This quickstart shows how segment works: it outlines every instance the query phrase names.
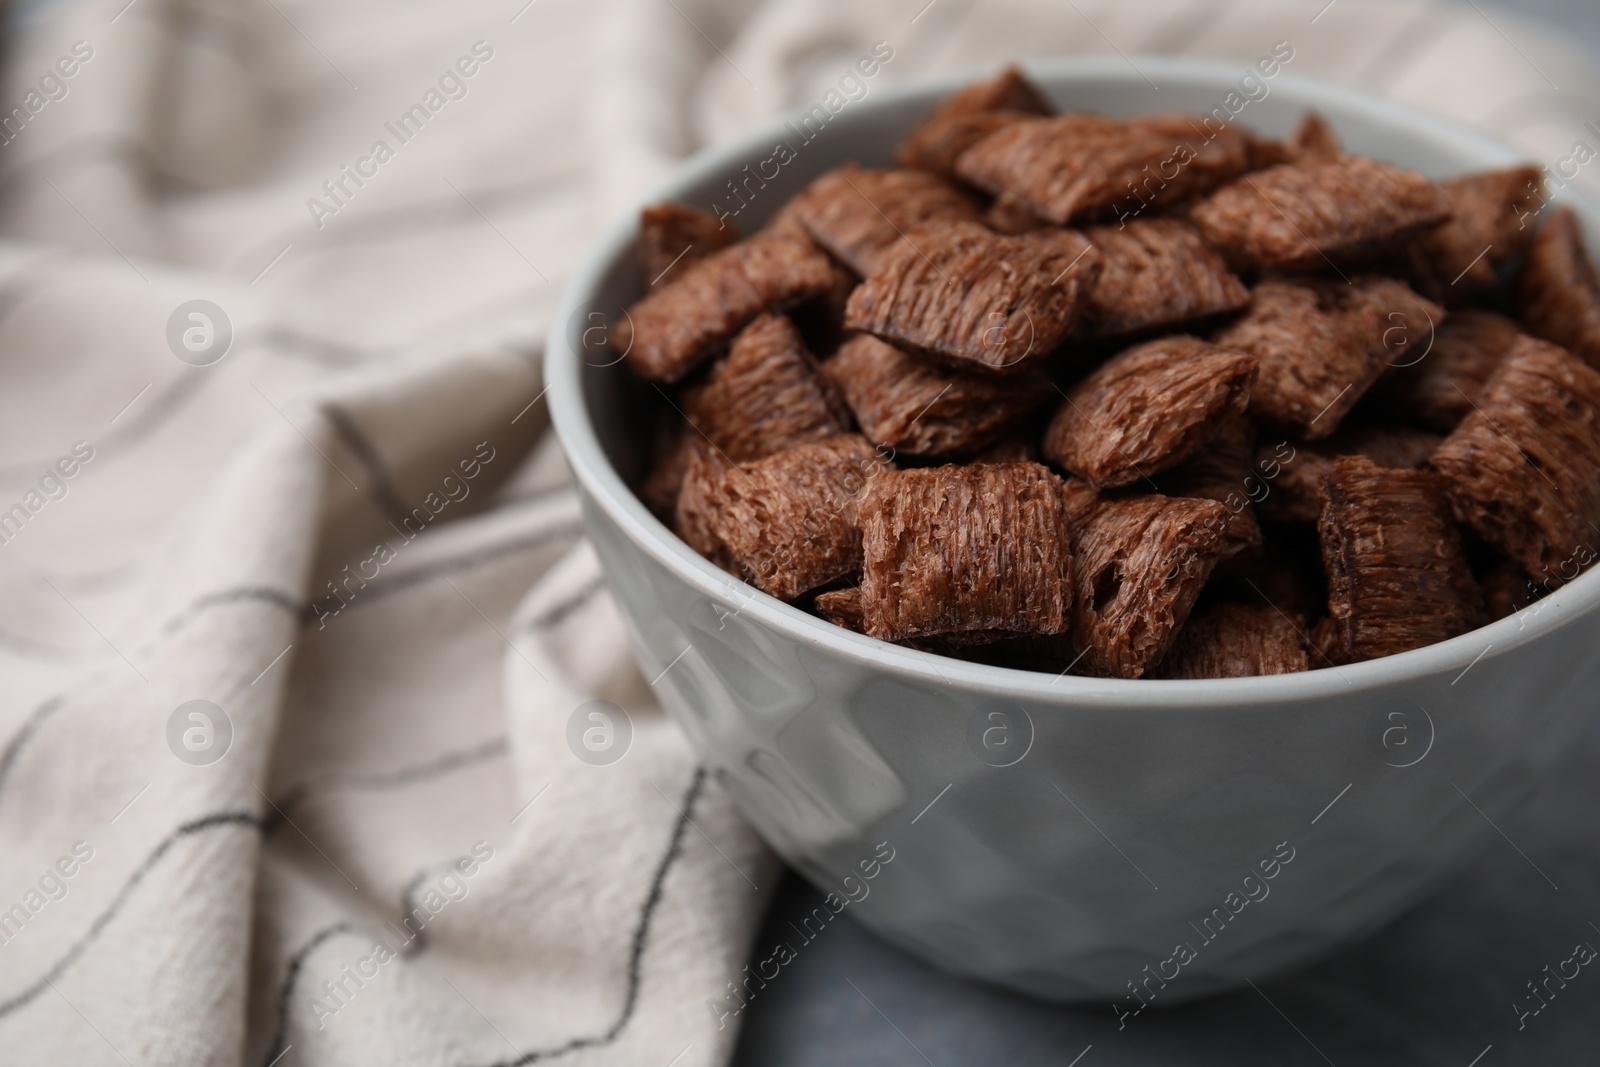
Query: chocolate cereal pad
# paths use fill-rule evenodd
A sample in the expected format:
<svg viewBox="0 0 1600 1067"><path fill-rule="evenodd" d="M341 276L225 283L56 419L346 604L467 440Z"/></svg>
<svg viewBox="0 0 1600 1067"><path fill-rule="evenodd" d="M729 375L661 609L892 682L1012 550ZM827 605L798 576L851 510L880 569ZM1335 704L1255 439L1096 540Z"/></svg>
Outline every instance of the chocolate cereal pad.
<svg viewBox="0 0 1600 1067"><path fill-rule="evenodd" d="M848 414L792 323L783 317L764 313L733 338L728 357L713 365L706 382L683 407L693 429L707 438L727 459L737 462L757 459L784 449L846 432L850 427Z"/></svg>
<svg viewBox="0 0 1600 1067"><path fill-rule="evenodd" d="M696 517L710 529L735 565L757 589L786 601L861 570L861 534L857 509L858 499L871 476L886 465L867 441L856 435L842 435L779 452L758 461L714 470L706 483L703 515ZM678 508L681 517L689 487L687 480Z"/></svg>
<svg viewBox="0 0 1600 1067"><path fill-rule="evenodd" d="M978 222L979 212L975 198L961 188L931 173L915 170L870 170L849 163L816 179L788 206L816 243L861 276L870 274L877 259L908 231L938 220Z"/></svg>
<svg viewBox="0 0 1600 1067"><path fill-rule="evenodd" d="M644 209L640 215L639 260L643 276L650 289L666 284L680 275L687 265L729 246L738 240L740 233L730 224L721 223L713 214L680 203L662 203Z"/></svg>
<svg viewBox="0 0 1600 1067"><path fill-rule="evenodd" d="M784 309L827 290L835 278L828 258L803 236L786 231L762 232L689 264L677 277L660 285L632 307L612 331L611 343L643 379L660 382L676 382L719 349L762 311Z"/></svg>
<svg viewBox="0 0 1600 1067"><path fill-rule="evenodd" d="M1255 358L1239 351L1218 347L1194 337L1179 335L1145 343L1126 350L1087 377L1067 394L1043 438L1044 457L1101 488L1126 487L1184 462L1210 443L1230 415L1244 411L1258 370Z"/></svg>
<svg viewBox="0 0 1600 1067"><path fill-rule="evenodd" d="M1191 217L1209 242L1236 261L1262 268L1297 271L1318 270L1397 244L1423 230L1439 225L1450 217L1449 201L1440 188L1421 174L1357 156L1344 156L1329 160L1287 164L1244 176L1192 208Z"/></svg>
<svg viewBox="0 0 1600 1067"><path fill-rule="evenodd" d="M942 467L881 473L871 481L861 505L863 559L861 592L864 626L868 635L891 641L985 631L1054 634L1064 631L1072 596L1072 553L1067 535L1060 480L1042 465L1024 463Z"/></svg>
<svg viewBox="0 0 1600 1067"><path fill-rule="evenodd" d="M1008 123L968 149L957 159L956 175L991 194L1011 193L1036 214L1059 225L1117 217L1173 206L1249 168L1249 146L1242 136L1231 134L1206 142L1201 128L1190 119L1169 117L1126 123L1088 114L1069 114L1050 117L1029 117Z"/></svg>
<svg viewBox="0 0 1600 1067"><path fill-rule="evenodd" d="M877 267L851 295L846 312L846 328L867 332L965 371L1015 374L1042 362L1073 326L1099 262L1087 240L1076 231L1052 230L1015 237L1001 236L976 223L954 222L927 225L906 235L877 260Z"/></svg>
<svg viewBox="0 0 1600 1067"><path fill-rule="evenodd" d="M1519 317L1530 333L1564 347L1592 365L1600 368L1600 279L1586 249L1576 216L1570 208L1558 208L1533 241L1518 285Z"/></svg>
<svg viewBox="0 0 1600 1067"><path fill-rule="evenodd" d="M1536 580L1554 589L1575 576L1600 553L1600 374L1561 347L1531 338L1520 339L1489 380L1476 407L1434 453L1432 464L1446 479L1446 491L1456 516Z"/></svg>
<svg viewBox="0 0 1600 1067"><path fill-rule="evenodd" d="M1575 212L1546 205L1540 168L1525 166L1436 178L1347 151L1332 124L1312 113L1283 141L1207 116L1062 114L1014 67L946 99L887 156L834 166L788 202L757 203L767 225L744 238L692 204L659 204L640 215L638 299L610 338L623 373L643 378L637 461L639 497L695 551L753 590L865 637L998 668L1116 679L1204 680L1353 667L1525 613L1600 557L1600 283Z"/></svg>
<svg viewBox="0 0 1600 1067"><path fill-rule="evenodd" d="M947 98L923 124L914 129L901 144L895 157L902 167L923 169L944 176L954 176L955 162L963 152L990 134L1018 119L1033 115L1048 115L1054 110L1041 93L1014 66L1007 68L993 80L973 85Z"/></svg>
<svg viewBox="0 0 1600 1067"><path fill-rule="evenodd" d="M1482 596L1462 553L1460 536L1452 521L1441 478L1430 471L1384 468L1363 457L1340 457L1325 478L1320 534L1329 583L1329 606L1344 659L1351 662L1404 652L1456 636L1483 623Z"/></svg>
<svg viewBox="0 0 1600 1067"><path fill-rule="evenodd" d="M1216 344L1257 357L1260 373L1250 396L1249 411L1258 421L1308 441L1331 435L1344 417L1380 377L1411 356L1409 347L1424 342L1445 317L1445 311L1394 279L1359 275L1349 280L1328 277L1264 280L1253 289L1250 308L1240 320L1215 335Z"/></svg>
<svg viewBox="0 0 1600 1067"><path fill-rule="evenodd" d="M1030 412L1057 396L1048 379L1035 371L1007 377L966 374L917 358L867 333L854 336L824 365L824 372L844 396L867 439L898 454L936 458L971 455L999 441Z"/></svg>

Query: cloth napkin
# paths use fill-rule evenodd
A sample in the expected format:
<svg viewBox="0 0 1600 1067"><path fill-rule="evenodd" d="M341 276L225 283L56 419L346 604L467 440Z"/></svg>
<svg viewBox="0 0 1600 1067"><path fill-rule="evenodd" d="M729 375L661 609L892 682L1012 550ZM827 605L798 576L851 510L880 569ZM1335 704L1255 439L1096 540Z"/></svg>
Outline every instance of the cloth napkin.
<svg viewBox="0 0 1600 1067"><path fill-rule="evenodd" d="M846 65L881 39L895 50L878 84L1034 55L1179 52L1248 62L1279 38L1295 44L1294 71L1363 85L1499 132L1553 167L1590 133L1600 94L1584 60L1496 9L1406 3L908 2L647 0L376 3L372 0L119 0L27 4L11 10L0 134L0 1048L4 1063L237 1065L618 1063L686 1067L726 1062L740 1022L706 1008L738 974L779 868L658 709L648 683L665 664L637 664L588 546L549 423L538 358L559 287L589 241L690 151L823 94Z"/></svg>

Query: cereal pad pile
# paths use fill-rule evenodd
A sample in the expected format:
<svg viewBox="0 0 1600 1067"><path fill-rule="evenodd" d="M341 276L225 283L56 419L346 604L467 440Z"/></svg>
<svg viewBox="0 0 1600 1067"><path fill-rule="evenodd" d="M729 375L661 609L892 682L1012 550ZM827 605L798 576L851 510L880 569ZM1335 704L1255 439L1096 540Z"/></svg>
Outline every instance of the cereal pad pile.
<svg viewBox="0 0 1600 1067"><path fill-rule="evenodd" d="M854 631L936 653L1019 668L1119 678L1206 678L1295 672L1381 657L1447 639L1524 608L1592 563L1600 532L1600 289L1573 212L1547 205L1538 167L1433 179L1344 151L1334 130L1312 113L1286 143L1199 115L1117 119L1054 110L1016 69L950 97L900 145L895 169L842 166L817 178L761 231L744 237L696 208L666 203L644 211L638 250L648 290L610 342L667 401L642 499L700 554L759 589Z"/></svg>

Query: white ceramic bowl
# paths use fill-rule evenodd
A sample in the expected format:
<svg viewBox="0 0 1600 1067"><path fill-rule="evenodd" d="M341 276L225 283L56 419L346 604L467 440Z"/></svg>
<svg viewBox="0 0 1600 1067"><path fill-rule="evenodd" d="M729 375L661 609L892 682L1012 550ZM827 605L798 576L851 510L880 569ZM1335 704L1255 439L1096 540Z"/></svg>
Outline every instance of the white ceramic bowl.
<svg viewBox="0 0 1600 1067"><path fill-rule="evenodd" d="M547 372L555 426L572 464L586 522L647 678L742 812L780 854L878 934L943 967L1050 999L1174 1003L1287 969L1373 930L1434 890L1461 860L1487 842L1524 863L1492 826L1530 795L1584 723L1600 690L1600 574L1587 574L1523 614L1441 644L1371 662L1286 676L1198 681L1100 680L1013 671L937 657L851 634L736 582L693 552L639 503L625 482L647 459L640 384L625 367L583 348L581 337L641 295L634 255L635 217L613 227L571 280L548 343ZM1237 121L1282 136L1313 106L1330 118L1350 149L1441 176L1521 161L1518 152L1472 131L1383 99L1281 73ZM1186 60L1138 58L1159 91L1122 60L1079 59L1030 63L1026 70L1062 108L1130 115L1219 107L1245 68ZM885 90L845 108L736 219L748 233L814 176L849 159L882 166L903 134L948 92L988 72L967 72ZM794 137L779 123L694 157L653 196L708 207L727 199L726 183ZM1600 234L1600 212L1576 202L1591 232Z"/></svg>

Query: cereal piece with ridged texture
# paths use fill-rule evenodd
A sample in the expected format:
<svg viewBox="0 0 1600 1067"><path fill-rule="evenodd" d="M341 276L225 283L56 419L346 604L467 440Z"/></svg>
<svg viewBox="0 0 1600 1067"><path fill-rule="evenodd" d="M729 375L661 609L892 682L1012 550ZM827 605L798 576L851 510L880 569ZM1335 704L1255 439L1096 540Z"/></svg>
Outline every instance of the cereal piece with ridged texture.
<svg viewBox="0 0 1600 1067"><path fill-rule="evenodd" d="M1101 269L1089 292L1077 335L1096 338L1115 337L1177 326L1181 324L1241 310L1250 303L1250 293L1193 226L1181 220L1164 218L1132 221L1123 226L1091 227L1083 232L1100 255Z"/></svg>
<svg viewBox="0 0 1600 1067"><path fill-rule="evenodd" d="M1591 365L1600 368L1600 278L1587 252L1580 224L1572 208L1559 208L1538 232L1527 254L1518 283L1518 316L1530 333L1564 347Z"/></svg>
<svg viewBox="0 0 1600 1067"><path fill-rule="evenodd" d="M1286 614L1269 605L1229 603L1223 601L1189 619L1155 676L1172 679L1192 679L1245 677L1304 672L1308 667L1303 620Z"/></svg>
<svg viewBox="0 0 1600 1067"><path fill-rule="evenodd" d="M1007 378L959 373L906 353L868 334L860 334L847 341L822 369L839 388L868 439L902 454L938 458L972 454L999 440L1023 418L1056 395L1048 379L1033 371Z"/></svg>
<svg viewBox="0 0 1600 1067"><path fill-rule="evenodd" d="M1381 466L1396 469L1422 469L1444 438L1436 433L1401 425L1362 424L1345 427L1329 438L1316 442L1276 442L1257 450L1257 465L1264 470L1275 469L1278 473L1270 480L1270 491L1258 506L1261 517L1271 521L1305 523L1317 523L1323 506L1322 483L1339 455L1365 456Z"/></svg>
<svg viewBox="0 0 1600 1067"><path fill-rule="evenodd" d="M1245 410L1256 375L1255 357L1177 334L1127 349L1086 377L1068 393L1047 430L1042 450L1046 458L1102 489L1130 485L1182 463L1206 447L1229 417Z"/></svg>
<svg viewBox="0 0 1600 1067"><path fill-rule="evenodd" d="M965 150L1002 126L1028 115L1049 115L1053 109L1042 93L1014 66L1009 66L993 79L969 86L947 97L923 123L914 129L898 147L896 158L900 166L918 168L947 176L953 175L956 161Z"/></svg>
<svg viewBox="0 0 1600 1067"><path fill-rule="evenodd" d="M1191 210L1191 217L1209 242L1239 262L1277 270L1324 270L1331 262L1361 256L1398 243L1449 218L1448 200L1433 182L1421 174L1355 155L1335 159L1282 165L1246 176L1224 187Z"/></svg>
<svg viewBox="0 0 1600 1067"><path fill-rule="evenodd" d="M1493 289L1499 280L1495 268L1524 254L1533 236L1532 215L1543 202L1542 171L1536 167L1523 167L1470 174L1439 183L1452 215L1446 222L1421 234L1411 249L1415 263L1409 274L1416 289L1438 299L1456 303Z"/></svg>
<svg viewBox="0 0 1600 1067"><path fill-rule="evenodd" d="M1337 133L1321 114L1315 111L1308 111L1290 139L1289 146L1296 162L1325 161L1339 158L1343 153L1342 143Z"/></svg>
<svg viewBox="0 0 1600 1067"><path fill-rule="evenodd" d="M1464 558L1460 536L1451 516L1442 479L1432 471L1384 468L1363 457L1341 457L1325 479L1325 501L1319 525L1323 556L1329 584L1329 608L1344 655L1353 662L1404 652L1449 639L1475 628L1485 620L1481 592Z"/></svg>
<svg viewBox="0 0 1600 1067"><path fill-rule="evenodd" d="M984 213L983 221L986 226L998 233L1012 236L1036 231L1051 226L1050 222L1033 213L1021 200L1008 193L1002 193L994 199Z"/></svg>
<svg viewBox="0 0 1600 1067"><path fill-rule="evenodd" d="M930 225L908 234L877 260L877 267L851 295L846 313L846 327L866 332L964 370L1003 374L1020 372L1043 361L1073 326L1099 260L1081 233L1056 229L1015 237L998 235L979 224L956 222Z"/></svg>
<svg viewBox="0 0 1600 1067"><path fill-rule="evenodd" d="M1374 276L1357 276L1349 282L1324 278L1264 280L1253 289L1250 308L1241 319L1215 334L1215 344L1256 356L1261 368L1250 398L1250 414L1258 421L1308 441L1331 435L1349 410L1385 372L1411 358L1409 346L1423 344L1446 315L1443 309L1413 292L1402 282Z"/></svg>
<svg viewBox="0 0 1600 1067"><path fill-rule="evenodd" d="M1163 495L1215 500L1228 509L1224 521L1224 558L1231 558L1243 552L1261 547L1262 535L1252 502L1270 491L1270 486L1254 469L1256 428L1246 415L1236 412L1225 419L1213 438L1201 451L1156 479L1158 489Z"/></svg>
<svg viewBox="0 0 1600 1067"><path fill-rule="evenodd" d="M827 290L834 282L834 270L827 257L800 233L770 229L687 265L675 279L656 288L629 309L622 322L613 325L611 344L643 379L658 382L676 382L727 343L739 331L763 311L781 310Z"/></svg>
<svg viewBox="0 0 1600 1067"><path fill-rule="evenodd" d="M642 275L647 287L652 288L666 284L680 275L687 265L735 243L740 237L733 225L723 223L714 215L680 203L664 202L644 208L641 212L638 251Z"/></svg>
<svg viewBox="0 0 1600 1067"><path fill-rule="evenodd" d="M1517 342L1486 385L1475 411L1464 419L1432 456L1432 465L1446 477L1448 495L1458 519L1472 526L1485 541L1522 566L1530 577L1553 588L1574 577L1600 554L1600 374L1569 352L1547 342L1525 337Z"/></svg>
<svg viewBox="0 0 1600 1067"><path fill-rule="evenodd" d="M890 641L991 631L1056 635L1066 628L1072 583L1072 552L1064 518L1060 479L1039 464L982 464L905 470L880 475L871 481L861 505L863 558L862 600L866 631L873 636Z"/></svg>
<svg viewBox="0 0 1600 1067"><path fill-rule="evenodd" d="M1151 495L1092 500L1079 491L1075 519L1075 587L1070 634L1080 657L1078 673L1127 678L1144 677L1162 662L1224 550L1225 507L1216 501Z"/></svg>
<svg viewBox="0 0 1600 1067"><path fill-rule="evenodd" d="M674 531L697 553L724 570L739 576L740 570L712 526L711 520L720 504L715 491L717 484L729 468L729 463L697 435L689 440L684 472L674 506Z"/></svg>
<svg viewBox="0 0 1600 1067"><path fill-rule="evenodd" d="M848 415L792 323L782 316L762 314L735 337L727 357L713 366L704 387L685 410L692 424L731 461L742 462L850 430Z"/></svg>
<svg viewBox="0 0 1600 1067"><path fill-rule="evenodd" d="M801 192L786 210L792 210L815 242L861 276L870 274L878 258L907 232L934 221L978 221L980 213L976 202L967 192L934 174L912 169L866 169L850 162L817 178Z"/></svg>
<svg viewBox="0 0 1600 1067"><path fill-rule="evenodd" d="M1090 114L1076 113L1044 118L1025 118L1005 125L964 152L956 162L957 175L990 193L1011 192L1039 216L1061 225L1158 209L1178 203L1248 168L1248 144L1241 135L1231 134L1207 142L1188 118L1174 116L1158 117L1125 123Z"/></svg>
<svg viewBox="0 0 1600 1067"><path fill-rule="evenodd" d="M1323 616L1316 622L1308 633L1307 645L1309 662L1312 669L1332 668L1352 662L1345 651L1341 638L1339 622L1329 616Z"/></svg>
<svg viewBox="0 0 1600 1067"><path fill-rule="evenodd" d="M863 615L861 590L859 586L819 593L813 601L818 615L833 624L857 633L865 633Z"/></svg>
<svg viewBox="0 0 1600 1067"><path fill-rule="evenodd" d="M1373 388L1370 398L1374 408L1393 418L1408 421L1447 434L1473 410L1473 406L1492 373L1523 334L1517 323L1497 313L1473 308L1456 311L1438 327L1432 345L1414 364L1401 367Z"/></svg>
<svg viewBox="0 0 1600 1067"><path fill-rule="evenodd" d="M846 434L779 452L763 459L727 468L710 484L708 524L753 586L785 601L861 569L861 532L857 516L858 501L872 475L887 466L860 435Z"/></svg>

